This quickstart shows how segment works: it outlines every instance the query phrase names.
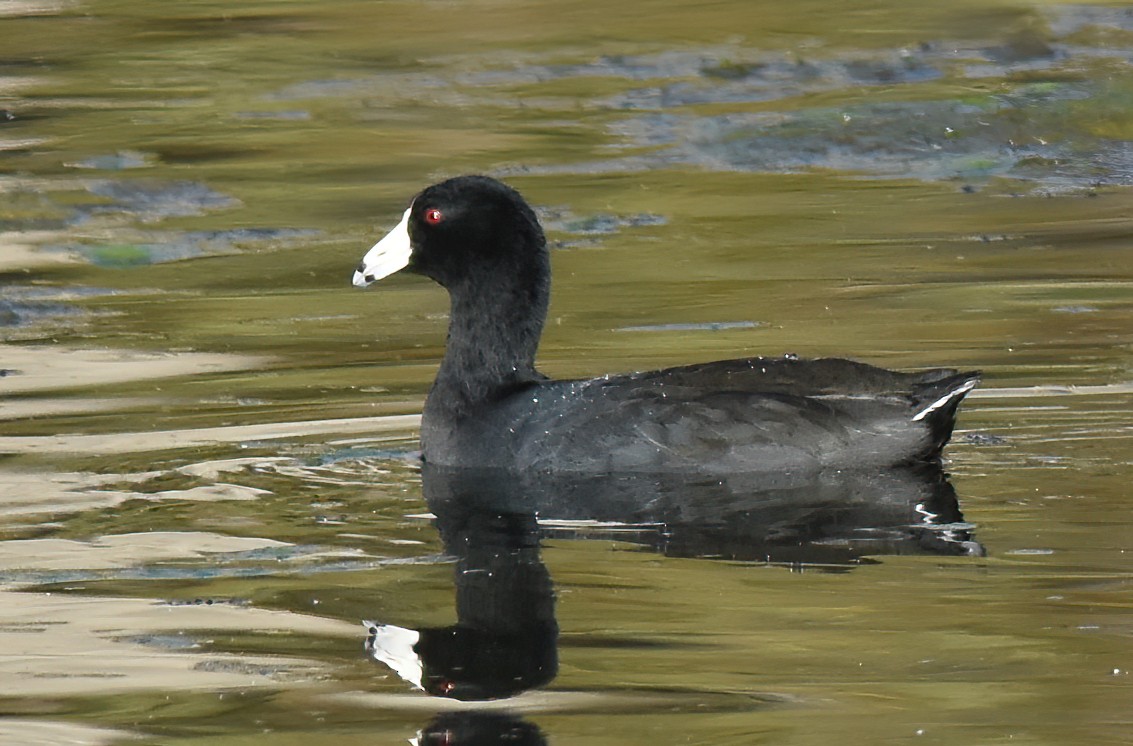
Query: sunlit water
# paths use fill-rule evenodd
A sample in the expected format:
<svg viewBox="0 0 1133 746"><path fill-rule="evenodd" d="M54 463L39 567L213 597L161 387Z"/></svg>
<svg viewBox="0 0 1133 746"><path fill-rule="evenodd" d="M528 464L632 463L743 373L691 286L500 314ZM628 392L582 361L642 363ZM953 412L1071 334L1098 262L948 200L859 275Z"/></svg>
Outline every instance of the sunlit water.
<svg viewBox="0 0 1133 746"><path fill-rule="evenodd" d="M0 742L423 743L694 743L1129 743L1133 724L1133 476L1132 11L1121 5L1037 3L557 3L169 3L12 0L0 7L0 422ZM476 170L507 178L537 206L554 246L555 293L540 363L551 375L579 376L754 354L842 355L901 369L941 365L985 370L984 385L966 402L949 458L950 488L914 479L765 490L615 483L488 490L512 511L504 525L462 512L468 485L423 474L414 459L416 417L443 344L445 295L423 279L395 278L364 294L348 287L351 268L417 190L440 177ZM431 697L367 653L365 620L412 630L465 652L496 651L511 682L466 703L451 671ZM577 494L596 498L594 511L514 510L516 499ZM676 513L619 515L607 489L629 502L654 489Z"/></svg>

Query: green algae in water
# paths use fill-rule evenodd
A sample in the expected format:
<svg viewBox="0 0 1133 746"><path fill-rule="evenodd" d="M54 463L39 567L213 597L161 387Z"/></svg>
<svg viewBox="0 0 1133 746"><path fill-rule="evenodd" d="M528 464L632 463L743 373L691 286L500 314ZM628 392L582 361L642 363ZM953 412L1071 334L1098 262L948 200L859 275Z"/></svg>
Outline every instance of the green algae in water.
<svg viewBox="0 0 1133 746"><path fill-rule="evenodd" d="M151 247L134 244L112 244L94 247L86 251L91 262L97 266L109 268L124 268L148 265L153 262Z"/></svg>

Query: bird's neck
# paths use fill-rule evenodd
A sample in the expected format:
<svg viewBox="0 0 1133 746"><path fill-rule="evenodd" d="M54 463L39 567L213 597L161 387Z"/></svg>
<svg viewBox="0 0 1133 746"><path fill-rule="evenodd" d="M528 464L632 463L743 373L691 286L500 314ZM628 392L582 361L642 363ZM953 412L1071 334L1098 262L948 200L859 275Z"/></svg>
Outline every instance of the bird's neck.
<svg viewBox="0 0 1133 746"><path fill-rule="evenodd" d="M531 283L515 277L496 277L473 286L450 287L451 311L445 353L427 404L427 410L445 414L447 418L460 418L479 405L493 401L542 377L535 369L535 357L546 316L549 296L549 283L544 279Z"/></svg>

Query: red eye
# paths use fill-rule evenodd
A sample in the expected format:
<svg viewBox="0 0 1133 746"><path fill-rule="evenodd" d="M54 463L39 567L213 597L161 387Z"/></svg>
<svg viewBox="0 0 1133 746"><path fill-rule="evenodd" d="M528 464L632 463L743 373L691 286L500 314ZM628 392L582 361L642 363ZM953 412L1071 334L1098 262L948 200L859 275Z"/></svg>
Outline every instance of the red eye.
<svg viewBox="0 0 1133 746"><path fill-rule="evenodd" d="M443 212L436 208L430 208L425 210L424 217L425 222L431 225L436 225L442 222L444 218Z"/></svg>

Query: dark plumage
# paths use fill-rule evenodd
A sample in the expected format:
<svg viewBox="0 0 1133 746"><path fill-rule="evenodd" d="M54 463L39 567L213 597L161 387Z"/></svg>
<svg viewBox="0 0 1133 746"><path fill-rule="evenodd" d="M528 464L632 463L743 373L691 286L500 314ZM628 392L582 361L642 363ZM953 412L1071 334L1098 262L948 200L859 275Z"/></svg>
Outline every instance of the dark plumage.
<svg viewBox="0 0 1133 746"><path fill-rule="evenodd" d="M543 233L534 212L515 190L489 177L463 176L430 187L416 196L400 224L368 253L354 275L354 284L363 287L402 268L430 277L450 291L451 315L445 354L424 409L421 440L424 459L436 464L585 472L624 471L724 473L864 468L937 461L952 432L957 406L978 381L978 373L941 369L905 374L842 359L811 360L747 358L585 380L551 381L535 369L535 356L547 310L550 284L550 261Z"/></svg>

